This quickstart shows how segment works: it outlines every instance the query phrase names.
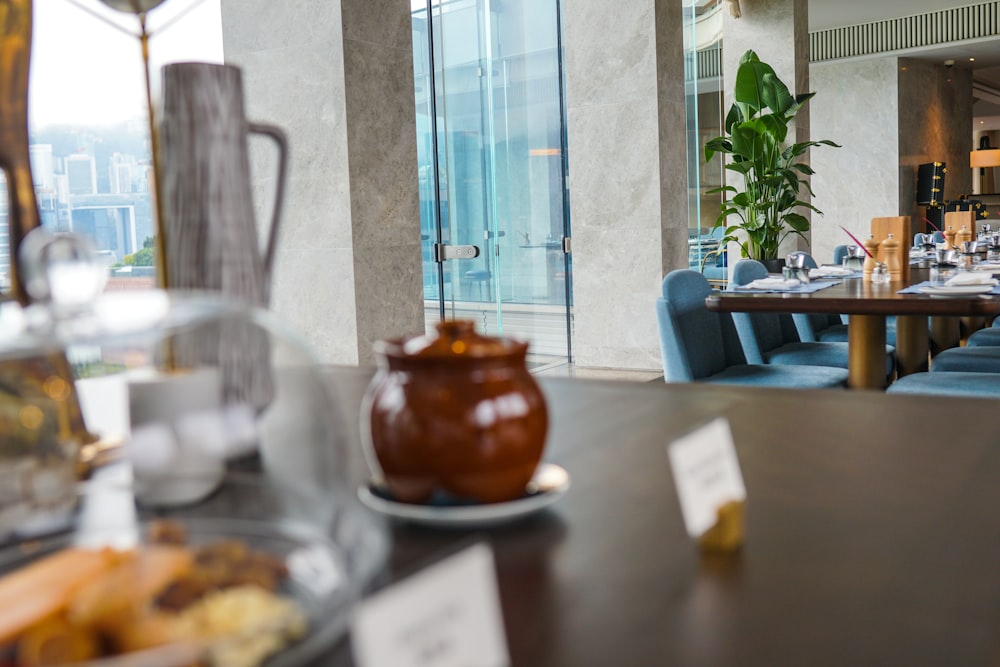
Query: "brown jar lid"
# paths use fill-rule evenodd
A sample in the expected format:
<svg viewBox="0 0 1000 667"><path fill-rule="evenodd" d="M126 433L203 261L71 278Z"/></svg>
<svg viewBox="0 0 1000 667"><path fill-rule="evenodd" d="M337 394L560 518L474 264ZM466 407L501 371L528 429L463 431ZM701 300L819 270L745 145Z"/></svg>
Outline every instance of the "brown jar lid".
<svg viewBox="0 0 1000 667"><path fill-rule="evenodd" d="M525 353L528 344L510 339L484 336L476 332L474 322L469 320L440 321L436 326L436 331L430 334L405 337L400 339L385 341L377 347L377 351L389 357L413 359L478 359L502 357Z"/></svg>

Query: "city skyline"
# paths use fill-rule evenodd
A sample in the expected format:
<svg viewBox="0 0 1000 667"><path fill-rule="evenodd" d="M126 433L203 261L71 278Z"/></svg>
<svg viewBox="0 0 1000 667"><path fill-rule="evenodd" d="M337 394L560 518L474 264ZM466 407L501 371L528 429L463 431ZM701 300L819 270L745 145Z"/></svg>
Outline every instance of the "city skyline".
<svg viewBox="0 0 1000 667"><path fill-rule="evenodd" d="M148 190L149 168L148 153L133 153L133 147L147 148L136 131L110 130L59 131L42 129L34 133L29 148L39 213L43 225L52 232L75 232L88 237L109 266L120 264L143 247L143 241L155 234ZM5 239L0 240L0 286L6 287L9 248ZM0 192L0 223L6 223L7 192ZM86 141L67 140L67 136L85 137Z"/></svg>

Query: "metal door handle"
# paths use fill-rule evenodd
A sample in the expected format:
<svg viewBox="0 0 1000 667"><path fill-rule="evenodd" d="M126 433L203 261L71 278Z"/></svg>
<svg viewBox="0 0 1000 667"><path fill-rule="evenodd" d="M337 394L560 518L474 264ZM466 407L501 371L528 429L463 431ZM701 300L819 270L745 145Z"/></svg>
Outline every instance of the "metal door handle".
<svg viewBox="0 0 1000 667"><path fill-rule="evenodd" d="M472 259L480 256L480 248L475 245L449 245L442 243L434 243L434 260L440 263L448 260L461 259Z"/></svg>

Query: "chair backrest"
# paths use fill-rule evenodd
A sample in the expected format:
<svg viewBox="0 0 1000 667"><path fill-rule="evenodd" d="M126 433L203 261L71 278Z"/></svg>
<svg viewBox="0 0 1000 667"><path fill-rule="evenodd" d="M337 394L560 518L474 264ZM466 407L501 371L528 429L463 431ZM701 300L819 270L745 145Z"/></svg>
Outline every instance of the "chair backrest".
<svg viewBox="0 0 1000 667"><path fill-rule="evenodd" d="M733 319L747 363L754 364L765 364L764 354L789 342L798 342L800 338L791 315L787 313L733 313ZM733 267L733 283L737 285L745 285L757 279L767 276L767 268L757 260L742 259Z"/></svg>
<svg viewBox="0 0 1000 667"><path fill-rule="evenodd" d="M705 277L698 272L684 269L672 271L662 281L662 295L656 303L665 381L672 382L692 381L710 376L723 370L728 366L746 362L734 326L728 314L709 311L705 305L705 299L712 291Z"/></svg>
<svg viewBox="0 0 1000 667"><path fill-rule="evenodd" d="M843 263L843 259L847 256L847 244L836 245L833 252L833 257L832 261L835 265L839 266Z"/></svg>
<svg viewBox="0 0 1000 667"><path fill-rule="evenodd" d="M793 313L792 318L797 334L798 340L802 342L816 342L820 340L819 334L832 326L844 323L839 315L832 314L806 313Z"/></svg>
<svg viewBox="0 0 1000 667"><path fill-rule="evenodd" d="M929 235L924 233L918 232L914 234L913 243L913 248L918 248L922 247L925 243L929 242Z"/></svg>
<svg viewBox="0 0 1000 667"><path fill-rule="evenodd" d="M943 232L936 230L931 234L932 242L936 244L940 243L944 243L946 239L945 238Z"/></svg>
<svg viewBox="0 0 1000 667"><path fill-rule="evenodd" d="M768 272L765 266L756 260L742 259L734 265L732 280L735 285L745 285L755 280L768 277Z"/></svg>
<svg viewBox="0 0 1000 667"><path fill-rule="evenodd" d="M791 315L796 331L797 340L805 342L815 342L819 340L818 334L833 325L841 323L839 315L817 314L806 314L800 313ZM835 247L834 253L834 264L841 264L844 256L848 253L846 244ZM797 252L806 257L806 266L810 268L818 268L817 264L810 254L802 251ZM785 342L789 342L789 336L784 336ZM841 252L838 258L838 248Z"/></svg>

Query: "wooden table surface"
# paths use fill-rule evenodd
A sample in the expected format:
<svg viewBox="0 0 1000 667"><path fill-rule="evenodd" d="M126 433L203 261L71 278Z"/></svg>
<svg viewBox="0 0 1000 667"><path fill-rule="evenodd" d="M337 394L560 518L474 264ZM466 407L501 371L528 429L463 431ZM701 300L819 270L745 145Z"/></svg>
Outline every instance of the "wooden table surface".
<svg viewBox="0 0 1000 667"><path fill-rule="evenodd" d="M554 379L541 382L553 416L546 458L568 468L572 489L554 507L513 525L478 532L444 531L396 523L388 579L397 578L472 539L484 539L494 547L509 647L514 667L633 667L704 665L1000 665L1000 531L997 527L1000 504L1000 413L994 400L928 399L864 392L745 389L695 385L637 384ZM665 449L671 439L720 414L730 420L748 491L747 544L736 558L701 558L685 533ZM355 410L370 371L350 370L330 373L346 411ZM346 638L318 665L353 665Z"/></svg>
<svg viewBox="0 0 1000 667"><path fill-rule="evenodd" d="M941 298L918 294L897 294L898 290L905 288L908 283L873 284L865 279L848 279L832 286L809 294L771 293L753 293L728 291L711 294L705 301L710 310L725 312L778 312L859 314L866 315L993 316L1000 314L1000 297L989 295ZM915 266L911 268L912 278L909 284L915 284L928 279L929 269Z"/></svg>

